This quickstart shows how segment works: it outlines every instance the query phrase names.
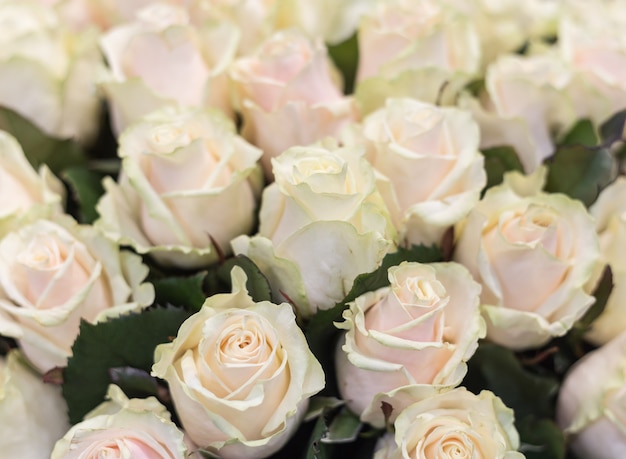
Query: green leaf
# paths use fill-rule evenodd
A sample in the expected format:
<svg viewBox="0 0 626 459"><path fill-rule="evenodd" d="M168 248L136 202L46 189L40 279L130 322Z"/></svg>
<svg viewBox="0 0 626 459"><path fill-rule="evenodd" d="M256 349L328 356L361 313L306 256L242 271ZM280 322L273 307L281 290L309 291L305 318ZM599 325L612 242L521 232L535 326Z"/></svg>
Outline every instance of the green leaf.
<svg viewBox="0 0 626 459"><path fill-rule="evenodd" d="M605 308L613 287L613 279L612 272L609 266L607 265L597 286L593 294L595 301L593 305L589 308L585 314L576 325L576 328L580 328L583 332L587 331L592 322L598 318Z"/></svg>
<svg viewBox="0 0 626 459"><path fill-rule="evenodd" d="M158 344L167 342L176 335L182 322L189 317L189 313L183 309L173 308L155 308L139 313L134 313L94 325L82 320L80 327L80 333L72 347L73 356L69 358L67 367L64 369L62 391L67 402L70 422L74 424L81 421L85 415L104 400L108 385L112 382L109 372L110 368L123 367L132 367L150 372L153 362L154 349Z"/></svg>
<svg viewBox="0 0 626 459"><path fill-rule="evenodd" d="M343 76L345 88L344 89L345 94L351 94L353 91L359 56L357 36L354 34L345 41L333 46L329 46L328 51L330 56L342 74Z"/></svg>
<svg viewBox="0 0 626 459"><path fill-rule="evenodd" d="M68 183L74 199L79 205L79 219L81 223L91 224L100 216L95 208L99 199L104 193L104 189L101 183L103 176L102 174L89 170L83 167L71 167L66 169L62 172L61 177Z"/></svg>
<svg viewBox="0 0 626 459"><path fill-rule="evenodd" d="M217 269L216 273L218 281L227 287L229 292L231 287L231 271L234 266L238 266L243 269L247 276L246 286L250 295L255 302L266 301L271 301L271 288L268 280L255 263L251 259L244 255L238 255L227 260L221 265Z"/></svg>
<svg viewBox="0 0 626 459"><path fill-rule="evenodd" d="M487 189L499 184L503 181L503 177L506 172L513 171L519 171L523 172L523 167L516 152L513 147L507 146L503 146L499 147L494 147L481 151L485 159L484 165L487 175L487 183L485 189Z"/></svg>
<svg viewBox="0 0 626 459"><path fill-rule="evenodd" d="M165 305L170 304L176 306L181 306L192 312L199 311L207 297L204 292L203 287L204 280L207 275L207 271L202 271L192 276L184 277L169 277L158 279L152 281L155 289L155 295L157 304Z"/></svg>
<svg viewBox="0 0 626 459"><path fill-rule="evenodd" d="M326 410L337 408L345 404L345 401L342 400L335 397L315 396L310 399L310 402L308 408L303 421L309 421L314 419L321 415Z"/></svg>
<svg viewBox="0 0 626 459"><path fill-rule="evenodd" d="M328 430L327 422L324 415L317 418L317 420L308 442L308 445L304 457L307 459L330 459L333 447L334 446L322 442L322 439L326 434Z"/></svg>
<svg viewBox="0 0 626 459"><path fill-rule="evenodd" d="M468 371L463 383L471 392L478 393L483 389L490 390L500 397L506 405L514 410L517 419L521 419L527 416L533 416L537 418L552 418L554 413L554 398L558 390L558 383L555 378L533 374L522 366L512 351L496 344L481 341L479 348L469 362Z"/></svg>
<svg viewBox="0 0 626 459"><path fill-rule="evenodd" d="M158 396L158 386L156 378L152 377L147 371L127 366L123 367L113 367L109 369L110 381L120 387L129 398L143 398L149 396Z"/></svg>
<svg viewBox="0 0 626 459"><path fill-rule="evenodd" d="M550 419L533 420L530 416L516 423L517 428L520 435L521 444L520 451L525 454L526 459L564 459L566 450L565 445L565 438L560 428Z"/></svg>
<svg viewBox="0 0 626 459"><path fill-rule="evenodd" d="M618 112L613 115L606 121L600 126L600 133L602 138L605 143L611 144L616 141L620 140L624 138L624 129L626 122L626 109Z"/></svg>
<svg viewBox="0 0 626 459"><path fill-rule="evenodd" d="M348 408L344 407L338 413L331 422L325 435L321 439L322 442L327 444L342 443L348 443L353 442L357 439L358 435L364 425L355 414L351 412Z"/></svg>
<svg viewBox="0 0 626 459"><path fill-rule="evenodd" d="M598 145L599 141L598 134L594 125L589 119L582 119L577 122L563 138L559 143L559 145L580 145L592 147Z"/></svg>
<svg viewBox="0 0 626 459"><path fill-rule="evenodd" d="M0 128L12 134L21 145L30 163L36 168L43 164L47 165L56 175L60 175L61 171L69 167L85 163L85 157L83 151L77 143L71 140L51 137L44 133L30 121L9 108L0 107Z"/></svg>

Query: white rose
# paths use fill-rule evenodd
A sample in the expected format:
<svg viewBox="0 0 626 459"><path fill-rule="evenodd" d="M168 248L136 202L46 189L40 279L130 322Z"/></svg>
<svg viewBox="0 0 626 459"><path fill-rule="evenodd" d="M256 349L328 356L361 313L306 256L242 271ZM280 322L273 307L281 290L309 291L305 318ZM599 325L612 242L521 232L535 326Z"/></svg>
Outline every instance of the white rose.
<svg viewBox="0 0 626 459"><path fill-rule="evenodd" d="M148 272L138 256L127 252L120 252L119 247L112 243L90 226L78 225L68 217L58 217L54 221L40 219L5 236L0 242L0 333L15 338L26 356L40 371L44 372L56 366L65 366L67 357L71 356L71 347L78 333L81 318L92 323L126 312L138 310L151 304L154 297L154 290L151 284L142 283Z"/></svg>
<svg viewBox="0 0 626 459"><path fill-rule="evenodd" d="M250 232L254 226L257 186L255 178L259 172L256 164L262 153L237 135L233 123L219 112L202 109L174 109L166 108L149 115L123 133L119 140L119 155L122 159L122 170L118 183L109 178L104 181L106 192L97 205L101 218L95 223L107 236L121 244L130 244L140 253L151 253L160 263L185 267L194 267L206 265L218 260L218 253L213 246L211 239L225 252L229 252L229 241L236 236Z"/></svg>
<svg viewBox="0 0 626 459"><path fill-rule="evenodd" d="M65 194L65 190L62 183L53 175L46 165L42 165L37 173L27 160L21 147L13 136L0 130L0 237L15 226L17 220L25 215L29 209L39 206L48 207L51 211L62 212L62 204Z"/></svg>
<svg viewBox="0 0 626 459"><path fill-rule="evenodd" d="M487 323L487 339L516 350L540 347L553 337L564 335L595 300L586 291L586 285L595 273L599 252L599 245L593 221L581 202L560 194L541 193L546 169L539 169L533 176L525 177L518 173L507 174L503 184L489 189L464 222L457 226L458 240L453 258L467 267L475 278L483 287L481 298L483 313Z"/></svg>
<svg viewBox="0 0 626 459"><path fill-rule="evenodd" d="M101 458L130 459L148 458L153 459L187 459L187 449L183 440L183 434L170 419L170 413L153 396L146 399L128 399L119 387L110 385L107 394L108 400L86 415L83 421L75 425L56 443L50 459L97 459Z"/></svg>
<svg viewBox="0 0 626 459"><path fill-rule="evenodd" d="M336 325L347 331L338 344L335 359L338 387L349 408L364 420L380 427L384 426L384 417L380 408L382 400L393 407L392 421L408 403L426 398L459 385L467 371L466 363L478 347L478 339L485 336L485 324L480 314L479 303L480 287L465 268L455 263L422 264L405 262L388 270L390 286L359 296L343 313L345 321Z"/></svg>
<svg viewBox="0 0 626 459"><path fill-rule="evenodd" d="M199 446L217 452L221 458L264 458L279 450L297 428L304 414L309 397L324 388L324 375L321 367L309 349L305 337L297 325L291 306L285 303L278 305L266 301L255 303L248 294L245 285L247 279L242 269L235 267L232 272L233 293L215 295L207 299L201 310L183 323L174 341L156 347L153 375L163 378L168 382L176 411L188 435Z"/></svg>
<svg viewBox="0 0 626 459"><path fill-rule="evenodd" d="M309 39L297 30L277 32L260 45L255 54L235 61L230 72L238 106L244 118L243 135L264 151L262 162L269 177L271 169L270 159L277 156L289 147L296 145L306 145L328 136L337 136L342 127L355 119L355 109L351 99L343 96L340 88L333 77L333 70L323 43Z"/></svg>
<svg viewBox="0 0 626 459"><path fill-rule="evenodd" d="M378 267L386 253L393 250L395 235L388 212L376 187L373 169L362 156L362 151L357 148L335 148L331 146L316 145L307 147L293 147L273 160L275 181L264 190L261 208L259 234L253 237L242 236L231 241L236 254L242 253L253 259L270 281L275 299L291 302L302 316L309 317L319 309L329 309L344 298L359 274L372 271Z"/></svg>
<svg viewBox="0 0 626 459"><path fill-rule="evenodd" d="M225 71L232 59L237 48L238 35L233 26L227 23L207 23L198 27L192 26L187 10L163 3L154 3L138 13L136 20L113 28L102 37L101 44L112 74L102 85L112 111L114 131L119 134L129 125L148 113L166 105L174 105L186 107L199 107L214 106L231 115L227 76Z"/></svg>
<svg viewBox="0 0 626 459"><path fill-rule="evenodd" d="M41 376L35 373L22 362L22 358L18 351L13 350L4 358L0 359L0 417L3 421L3 427L0 433L0 447L4 456L10 458L48 459L56 441L62 436L69 427L66 411L67 407L62 397L60 388L44 383Z"/></svg>
<svg viewBox="0 0 626 459"><path fill-rule="evenodd" d="M4 0L0 11L0 104L12 109L32 122L49 135L75 138L85 143L92 139L97 130L99 122L99 98L96 92L95 81L103 65L102 60L93 31L79 34L68 30L59 23L59 19L51 9L41 7L37 1L24 0L14 1Z"/></svg>
<svg viewBox="0 0 626 459"><path fill-rule="evenodd" d="M523 455L516 451L519 446L519 436L514 425L513 411L505 406L499 398L489 391L483 391L477 396L463 388L458 388L451 391L437 395L409 406L398 417L395 423L395 448L387 446L376 453L373 459L454 459L461 458L484 459L524 459Z"/></svg>
<svg viewBox="0 0 626 459"><path fill-rule="evenodd" d="M559 425L570 437L572 451L580 458L609 459L626 457L626 332L579 360L566 375L560 390L557 405L557 420Z"/></svg>
<svg viewBox="0 0 626 459"><path fill-rule="evenodd" d="M411 99L388 99L385 107L369 115L362 123L362 134L368 149L367 157L370 162L388 181L381 184L381 192L390 211L395 225L404 239L413 244L428 244L439 243L445 230L465 217L479 199L480 192L487 182L483 164L483 157L478 150L479 136L478 127L469 114L454 108L441 108Z"/></svg>

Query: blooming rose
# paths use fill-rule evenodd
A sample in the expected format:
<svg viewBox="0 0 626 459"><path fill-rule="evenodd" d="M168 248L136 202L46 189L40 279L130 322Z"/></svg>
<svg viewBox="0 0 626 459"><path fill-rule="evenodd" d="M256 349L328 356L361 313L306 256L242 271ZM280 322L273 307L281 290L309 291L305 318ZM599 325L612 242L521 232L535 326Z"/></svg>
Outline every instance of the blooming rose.
<svg viewBox="0 0 626 459"><path fill-rule="evenodd" d="M516 451L519 446L519 436L514 425L513 411L505 406L501 400L490 391L483 391L477 396L462 387L445 393L439 394L410 406L402 411L395 422L395 446L386 445L375 454L374 459L452 459L461 458L484 459L524 459L523 455Z"/></svg>
<svg viewBox="0 0 626 459"><path fill-rule="evenodd" d="M253 237L241 236L232 241L234 251L251 257L269 279L276 300L292 302L301 316L309 317L319 309L329 309L344 298L359 274L372 271L378 267L386 253L393 249L395 235L388 212L376 187L373 169L362 156L362 150L357 148L338 148L321 145L291 148L272 161L275 182L264 190L261 208L259 234Z"/></svg>
<svg viewBox="0 0 626 459"><path fill-rule="evenodd" d="M363 121L362 134L368 149L367 157L370 162L388 181L381 190L395 225L405 240L413 244L428 244L439 243L445 230L462 219L471 209L479 199L481 190L486 182L483 157L478 150L478 127L469 114L454 108L441 108L414 100L406 99L388 99L385 107L371 114Z"/></svg>
<svg viewBox="0 0 626 459"><path fill-rule="evenodd" d="M235 61L230 72L236 96L237 104L244 118L243 135L264 151L262 162L268 176L271 168L270 159L278 155L291 146L309 144L327 136L336 136L340 129L356 117L351 99L343 96L335 80L326 49L321 42L311 40L297 30L279 31L262 43L255 54Z"/></svg>
<svg viewBox="0 0 626 459"><path fill-rule="evenodd" d="M144 115L166 105L177 105L187 107L215 106L230 115L231 111L225 70L230 63L236 50L238 35L233 26L227 23L206 23L195 28L192 24L185 9L162 3L154 3L139 12L135 21L115 27L102 37L101 46L109 64L112 75L102 86L107 97L112 111L114 129L117 134Z"/></svg>
<svg viewBox="0 0 626 459"><path fill-rule="evenodd" d="M186 453L187 449L183 440L183 434L170 419L170 413L153 397L142 399L128 399L119 387L110 385L106 396L109 400L103 403L87 414L83 421L75 425L56 443L50 459L97 459L107 457L123 459L184 459L188 457Z"/></svg>
<svg viewBox="0 0 626 459"><path fill-rule="evenodd" d="M346 331L344 338L339 341L335 358L338 387L349 408L364 420L382 427L385 420L380 408L382 400L393 406L392 421L409 402L426 398L437 392L448 390L460 384L467 370L466 363L478 347L478 339L484 337L485 325L480 313L479 304L480 287L465 268L455 263L422 264L405 262L388 270L391 286L359 296L343 313L345 321L336 325Z"/></svg>
<svg viewBox="0 0 626 459"><path fill-rule="evenodd" d="M255 303L245 289L246 277L242 269L235 266L232 272L233 293L214 295L206 300L201 310L183 323L173 343L159 345L155 351L154 375L165 379L168 383L177 413L187 433L194 442L204 448L215 451L223 458L266 457L281 448L298 426L306 409L308 398L324 387L324 375L321 367L309 349L305 337L297 325L291 306L285 303L276 305L266 301Z"/></svg>
<svg viewBox="0 0 626 459"><path fill-rule="evenodd" d="M10 134L0 130L0 237L14 226L15 220L24 215L30 208L41 205L47 206L56 211L61 211L61 204L65 194L65 190L62 184L51 172L46 165L42 165L37 173L28 162L20 145Z"/></svg>
<svg viewBox="0 0 626 459"><path fill-rule="evenodd" d="M490 189L457 229L458 239L453 259L465 265L483 288L481 295L483 314L487 323L487 338L512 349L525 349L539 347L553 337L564 335L585 312L595 299L586 292L585 286L594 274L599 253L599 246L593 220L580 201L574 200L564 195L541 192L545 169L539 169L534 175L525 177L518 173L507 174L503 184Z"/></svg>
<svg viewBox="0 0 626 459"><path fill-rule="evenodd" d="M53 220L39 219L5 236L0 242L0 334L15 338L26 356L40 371L44 372L56 366L64 366L71 353L71 347L78 333L81 319L94 323L107 317L116 316L127 311L138 310L151 304L154 297L152 284L142 283L149 271L137 255L122 251L92 227L77 224L68 217L59 217Z"/></svg>
<svg viewBox="0 0 626 459"><path fill-rule="evenodd" d="M67 407L62 397L60 388L44 383L41 377L25 365L18 351L14 349L6 357L0 359L0 416L3 420L3 426L0 432L0 446L3 457L12 458L48 459L55 443L69 427L66 411Z"/></svg>
<svg viewBox="0 0 626 459"><path fill-rule="evenodd" d="M560 426L571 438L571 449L580 458L611 459L626 456L626 334L623 333L600 348L588 354L576 363L567 374L560 390L557 405L557 420Z"/></svg>
<svg viewBox="0 0 626 459"><path fill-rule="evenodd" d="M41 7L35 0L4 0L0 9L0 46L2 50L0 57L0 105L10 108L29 120L48 134L59 137L72 137L84 142L90 141L97 129L99 121L99 100L95 88L96 75L101 71L102 61L93 32L75 33L62 26L53 10Z"/></svg>
<svg viewBox="0 0 626 459"><path fill-rule="evenodd" d="M97 206L101 218L96 224L107 236L121 244L130 244L140 253L151 253L160 263L185 267L198 267L217 260L218 254L213 246L213 242L225 252L229 251L229 242L234 237L251 231L254 225L257 187L254 178L261 151L249 144L237 135L233 123L216 110L166 108L149 115L126 131L119 139L119 155L122 159L122 170L118 183L109 178L104 181L106 193Z"/></svg>

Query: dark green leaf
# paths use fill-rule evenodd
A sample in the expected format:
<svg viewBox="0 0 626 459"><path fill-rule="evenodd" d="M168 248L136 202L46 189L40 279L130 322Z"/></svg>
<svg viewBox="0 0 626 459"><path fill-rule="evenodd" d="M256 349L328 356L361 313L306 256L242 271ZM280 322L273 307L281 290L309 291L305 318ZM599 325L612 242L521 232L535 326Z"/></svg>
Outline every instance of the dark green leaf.
<svg viewBox="0 0 626 459"><path fill-rule="evenodd" d="M563 459L565 456L565 441L564 436L561 430L552 420L548 419L534 420L531 416L521 420L516 423L517 428L520 435L521 444L520 451L525 454L526 459Z"/></svg>
<svg viewBox="0 0 626 459"><path fill-rule="evenodd" d="M67 182L73 194L73 198L79 205L79 219L81 223L91 224L100 216L95 208L98 201L104 192L101 182L103 175L89 170L83 167L71 167L64 170L61 177Z"/></svg>
<svg viewBox="0 0 626 459"><path fill-rule="evenodd" d="M0 107L0 128L12 134L21 145L30 163L36 168L43 164L47 165L56 175L60 175L61 171L69 167L83 164L85 160L84 153L76 142L68 139L60 139L51 137L44 133L36 126L28 120L7 107Z"/></svg>
<svg viewBox="0 0 626 459"><path fill-rule="evenodd" d="M602 276L593 294L595 298L595 302L587 311L577 325L579 327L585 332L595 319L599 317L602 312L603 312L612 290L613 286L613 281L611 269L608 265L604 271Z"/></svg>
<svg viewBox="0 0 626 459"><path fill-rule="evenodd" d="M594 125L589 119L584 119L577 122L569 132L564 137L559 144L562 145L580 145L592 147L598 145L599 139Z"/></svg>
<svg viewBox="0 0 626 459"><path fill-rule="evenodd" d="M603 142L610 144L616 141L623 139L624 135L624 129L626 121L626 109L618 112L613 115L606 121L600 126L600 131Z"/></svg>
<svg viewBox="0 0 626 459"><path fill-rule="evenodd" d="M156 378L152 377L147 371L127 366L125 367L113 367L109 369L109 375L112 383L120 387L129 398L143 398L149 396L158 396L158 386Z"/></svg>
<svg viewBox="0 0 626 459"><path fill-rule="evenodd" d="M359 57L357 37L355 33L354 35L343 42L333 46L329 46L328 51L330 56L342 74L344 81L344 92L350 95L353 91L357 66Z"/></svg>
<svg viewBox="0 0 626 459"><path fill-rule="evenodd" d="M348 443L353 442L357 439L358 435L364 425L355 414L351 412L348 408L344 407L336 415L331 422L326 435L321 438L322 442L327 444L340 443Z"/></svg>
<svg viewBox="0 0 626 459"><path fill-rule="evenodd" d="M324 414L317 419L317 420L311 436L310 436L304 458L307 459L330 459L333 447L334 446L322 442L322 438L326 435L328 428Z"/></svg>
<svg viewBox="0 0 626 459"><path fill-rule="evenodd" d="M482 151L485 161L484 165L487 175L487 180L486 189L490 188L501 183L506 172L513 171L523 171L523 167L514 149L509 146L503 146L499 147L494 147Z"/></svg>
<svg viewBox="0 0 626 459"><path fill-rule="evenodd" d="M227 260L221 265L217 269L216 273L218 281L228 287L228 291L230 291L231 278L230 278L232 269L235 265L241 267L247 275L247 279L246 286L250 295L256 302L265 301L271 301L271 288L269 282L253 261L244 255L238 255Z"/></svg>
<svg viewBox="0 0 626 459"><path fill-rule="evenodd" d="M315 419L319 416L326 410L337 408L345 404L345 401L342 400L335 397L317 396L313 396L310 400L309 406L306 414L304 420L307 421Z"/></svg>
<svg viewBox="0 0 626 459"><path fill-rule="evenodd" d="M176 335L181 324L190 315L186 310L174 308L156 308L139 313L128 314L115 319L93 325L83 321L80 327L80 333L72 348L73 355L69 360L63 374L64 382L62 386L63 395L68 404L70 422L74 424L81 421L85 415L104 400L108 385L112 382L109 373L110 368L129 366L150 372L153 362L153 356L156 345L166 342Z"/></svg>
<svg viewBox="0 0 626 459"><path fill-rule="evenodd" d="M193 312L199 311L207 297L203 290L203 283L207 273L205 270L192 276L184 277L169 277L158 279L152 281L155 289L156 303L163 305L170 304L176 306L181 306Z"/></svg>
<svg viewBox="0 0 626 459"><path fill-rule="evenodd" d="M522 366L512 351L492 343L482 342L475 354L469 361L468 372L463 383L468 389L475 393L479 393L484 388L490 390L500 397L506 405L514 410L517 418L521 419L527 416L533 416L537 418L549 418L553 416L554 398L558 389L558 382L554 378L533 374Z"/></svg>

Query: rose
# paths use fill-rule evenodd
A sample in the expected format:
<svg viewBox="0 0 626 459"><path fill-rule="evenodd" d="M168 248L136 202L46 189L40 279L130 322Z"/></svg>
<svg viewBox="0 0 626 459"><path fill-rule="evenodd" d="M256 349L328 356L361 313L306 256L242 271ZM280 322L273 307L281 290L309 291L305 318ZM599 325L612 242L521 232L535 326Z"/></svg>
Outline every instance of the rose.
<svg viewBox="0 0 626 459"><path fill-rule="evenodd" d="M112 243L90 226L77 225L70 217L58 217L53 220L39 219L5 236L0 242L0 334L15 338L26 356L40 371L44 372L56 366L65 366L67 357L71 356L71 345L78 334L81 318L93 324L108 317L114 317L124 312L138 310L151 304L154 297L154 290L151 284L141 283L149 271L137 255L120 251L118 246Z"/></svg>
<svg viewBox="0 0 626 459"><path fill-rule="evenodd" d="M185 107L198 107L215 106L228 114L232 113L228 93L228 82L225 72L233 57L237 47L238 35L233 26L227 23L207 23L197 27L191 26L186 10L163 3L156 3L139 11L136 20L113 28L102 37L101 46L111 70L111 77L102 85L112 111L114 131L118 134L145 114L167 105L177 105Z"/></svg>
<svg viewBox="0 0 626 459"><path fill-rule="evenodd" d="M380 401L388 403L393 408L392 421L408 402L426 398L437 392L448 390L460 384L467 370L466 363L476 350L479 338L484 337L485 325L480 313L478 297L481 289L464 267L455 263L443 263L425 264L405 262L388 270L390 286L360 296L342 313L345 321L336 325L347 332L339 341L335 357L338 387L349 408L364 420L378 426L385 425Z"/></svg>
<svg viewBox="0 0 626 459"><path fill-rule="evenodd" d="M478 150L479 135L478 127L469 114L454 108L442 108L406 98L402 99L387 99L385 107L369 115L362 123L362 136L368 148L367 159L389 181L381 183L381 191L396 227L404 239L413 244L428 244L439 243L445 230L462 219L479 200L480 192L486 183L486 176L483 165L483 157Z"/></svg>
<svg viewBox="0 0 626 459"><path fill-rule="evenodd" d="M483 391L477 396L462 387L432 397L414 404L403 410L395 422L395 445L391 447L387 446L376 453L373 459L451 459L462 458L483 459L524 459L523 455L515 450L519 447L519 436L514 425L513 411L505 406L501 400L490 391Z"/></svg>
<svg viewBox="0 0 626 459"><path fill-rule="evenodd" d="M218 253L213 244L228 253L230 239L253 230L255 215L258 171L256 163L262 152L249 144L236 134L234 125L221 113L204 109L176 109L166 108L146 116L143 120L132 126L119 138L119 155L122 159L122 170L118 184L109 178L104 181L106 193L96 207L101 217L95 224L110 238L122 244L130 244L140 253L151 253L160 263L190 268L205 265L218 259Z"/></svg>
<svg viewBox="0 0 626 459"><path fill-rule="evenodd" d="M63 185L51 172L46 165L40 166L38 173L34 170L27 160L21 147L13 136L0 130L0 237L17 225L17 221L30 209L34 207L43 207L60 213L65 193Z"/></svg>
<svg viewBox="0 0 626 459"><path fill-rule="evenodd" d="M183 434L170 419L170 413L153 397L142 399L128 399L118 386L112 385L108 388L107 400L86 415L84 420L75 425L56 443L50 459L68 459L72 458L93 459L104 457L127 459L149 458L154 459L185 459L187 449L183 440Z"/></svg>
<svg viewBox="0 0 626 459"><path fill-rule="evenodd" d="M297 427L304 414L309 397L324 388L324 375L321 367L309 349L305 337L297 325L290 304L277 305L264 301L255 303L246 290L246 275L240 267L234 267L232 273L232 293L214 295L206 300L201 310L182 323L174 342L160 345L156 348L153 375L163 378L168 382L176 411L189 437L201 447L217 452L221 458L266 457L280 449Z"/></svg>
<svg viewBox="0 0 626 459"><path fill-rule="evenodd" d="M351 99L343 96L335 80L326 49L321 42L311 40L296 30L277 32L261 44L254 55L238 59L233 63L230 72L237 104L244 118L243 135L264 151L262 163L268 177L271 169L270 160L291 146L309 144L327 136L337 136L340 129L356 117Z"/></svg>
<svg viewBox="0 0 626 459"><path fill-rule="evenodd" d="M595 300L587 293L586 284L593 278L599 253L598 240L592 219L580 201L574 200L564 195L541 192L546 169L539 169L533 176L525 177L518 173L505 174L504 184L489 189L483 198L457 228L458 239L453 259L465 265L483 288L481 295L483 314L487 323L487 338L509 348L519 350L539 347L554 337L564 335Z"/></svg>
<svg viewBox="0 0 626 459"><path fill-rule="evenodd" d="M570 438L572 451L579 457L592 457L596 459L605 459L623 457L626 453L626 411L626 333L623 333L593 352L589 353L575 364L566 375L560 390L557 405L557 420L559 425Z"/></svg>
<svg viewBox="0 0 626 459"><path fill-rule="evenodd" d="M99 120L99 99L95 90L96 75L101 71L102 60L93 31L75 33L64 27L51 9L42 8L37 1L20 0L16 1L3 1L0 10L0 45L3 50L0 60L0 105L10 108L26 118L48 134L59 137L73 137L84 143L90 142L97 129Z"/></svg>
<svg viewBox="0 0 626 459"><path fill-rule="evenodd" d="M359 60L357 74L356 98L364 115L384 105L386 97L411 97L425 102L453 104L457 93L478 72L481 60L479 39L473 24L458 9L434 0L380 0L362 17L358 30Z"/></svg>
<svg viewBox="0 0 626 459"><path fill-rule="evenodd" d="M4 358L0 358L0 416L3 420L3 427L0 433L0 447L4 456L14 458L48 459L55 443L69 427L66 411L67 407L59 387L45 384L39 376L24 364L18 350L13 350Z"/></svg>
<svg viewBox="0 0 626 459"><path fill-rule="evenodd" d="M272 287L275 300L288 301L294 305L301 316L308 317L320 309L329 309L344 298L359 274L372 271L379 266L385 254L393 249L395 235L388 212L376 187L373 169L362 156L363 151L358 148L337 148L331 144L291 148L272 160L275 182L264 190L260 212L259 234L253 237L241 236L231 241L235 253L244 254L253 259L268 278Z"/></svg>

